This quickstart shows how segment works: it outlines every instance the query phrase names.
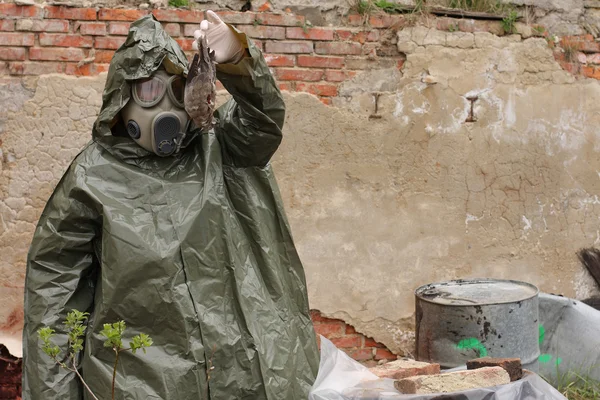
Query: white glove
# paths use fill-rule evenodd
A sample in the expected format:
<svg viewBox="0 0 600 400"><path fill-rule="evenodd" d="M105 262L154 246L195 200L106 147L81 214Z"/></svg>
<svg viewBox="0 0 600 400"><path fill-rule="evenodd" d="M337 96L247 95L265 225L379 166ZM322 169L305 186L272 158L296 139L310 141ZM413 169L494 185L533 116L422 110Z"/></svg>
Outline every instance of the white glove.
<svg viewBox="0 0 600 400"><path fill-rule="evenodd" d="M218 63L237 63L242 59L245 50L242 44L230 27L225 24L212 10L207 10L207 19L200 22L200 30L193 31L195 40L192 45L194 50L198 51L198 39L203 36L206 37L208 47L215 52L215 61Z"/></svg>

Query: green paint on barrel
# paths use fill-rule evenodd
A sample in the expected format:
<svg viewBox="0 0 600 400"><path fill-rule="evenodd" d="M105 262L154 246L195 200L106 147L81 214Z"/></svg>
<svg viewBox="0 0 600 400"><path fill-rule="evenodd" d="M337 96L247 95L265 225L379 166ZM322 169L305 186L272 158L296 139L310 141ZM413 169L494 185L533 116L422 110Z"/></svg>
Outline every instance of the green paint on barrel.
<svg viewBox="0 0 600 400"><path fill-rule="evenodd" d="M479 357L487 357L488 353L486 348L485 347L478 339L474 338L468 338L462 340L458 343L456 347L460 350L469 349L473 349L478 351L479 353Z"/></svg>

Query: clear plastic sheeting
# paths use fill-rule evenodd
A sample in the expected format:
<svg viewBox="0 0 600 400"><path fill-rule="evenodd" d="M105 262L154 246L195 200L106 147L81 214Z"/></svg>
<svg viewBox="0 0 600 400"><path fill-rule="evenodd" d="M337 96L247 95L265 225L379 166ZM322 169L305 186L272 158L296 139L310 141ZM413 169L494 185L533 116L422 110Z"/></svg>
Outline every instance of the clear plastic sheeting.
<svg viewBox="0 0 600 400"><path fill-rule="evenodd" d="M562 385L577 381L579 376L600 381L600 311L576 300L548 294L540 294L539 302L540 328L540 347L541 355L539 361L540 374L552 382L556 382Z"/></svg>
<svg viewBox="0 0 600 400"><path fill-rule="evenodd" d="M381 379L372 373L364 366L352 359L325 338L321 336L321 357L319 373L309 395L309 400L456 400L565 400L566 398L539 376L533 373L527 373L523 379L509 384L496 387L483 388L460 392L440 394L416 395L408 395L399 393L394 387L394 379Z"/></svg>

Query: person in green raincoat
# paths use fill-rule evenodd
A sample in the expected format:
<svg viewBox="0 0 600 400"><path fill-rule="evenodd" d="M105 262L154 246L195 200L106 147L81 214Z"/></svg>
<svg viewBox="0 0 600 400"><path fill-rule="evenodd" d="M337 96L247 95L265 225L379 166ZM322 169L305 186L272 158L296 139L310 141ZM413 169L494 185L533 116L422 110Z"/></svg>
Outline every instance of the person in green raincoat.
<svg viewBox="0 0 600 400"><path fill-rule="evenodd" d="M76 375L59 367L41 349L37 330L46 325L57 331L56 342L65 351L67 342L63 320L71 309L90 312L80 364L85 381L100 399L110 398L114 354L99 334L104 324L123 320L127 325L125 340L141 332L151 335L154 343L146 353L122 352L119 361L116 398L121 399L211 399L306 399L317 372L319 355L309 311L304 271L293 242L276 182L269 161L281 142L286 105L260 51L248 39L212 14L213 22L205 37L217 56L217 76L233 98L215 112L215 126L203 133L188 127L187 146L179 146L171 155L159 154L166 148L153 140L144 142L146 122L140 118L136 127L124 121L123 114L133 102L155 101L181 102L181 78L187 74L188 62L180 47L151 15L132 23L126 42L115 53L108 73L101 111L93 129L93 140L76 157L57 186L41 216L28 255L25 294L23 400L89 399ZM171 105L159 112L181 119L181 112ZM136 93L137 84L157 76L158 85L145 85Z"/></svg>

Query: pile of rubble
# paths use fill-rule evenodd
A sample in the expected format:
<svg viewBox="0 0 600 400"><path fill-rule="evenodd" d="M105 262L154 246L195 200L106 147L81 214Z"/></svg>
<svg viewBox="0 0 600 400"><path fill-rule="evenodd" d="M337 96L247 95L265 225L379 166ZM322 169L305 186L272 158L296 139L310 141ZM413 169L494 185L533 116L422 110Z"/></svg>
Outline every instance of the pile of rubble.
<svg viewBox="0 0 600 400"><path fill-rule="evenodd" d="M395 380L394 387L403 394L428 394L458 392L473 389L497 386L516 381L523 377L522 364L520 358L491 358L487 357L473 360L467 362L467 370L444 373L440 373L440 365L406 359L401 359L383 364L369 369L374 374L380 378L389 378Z"/></svg>

